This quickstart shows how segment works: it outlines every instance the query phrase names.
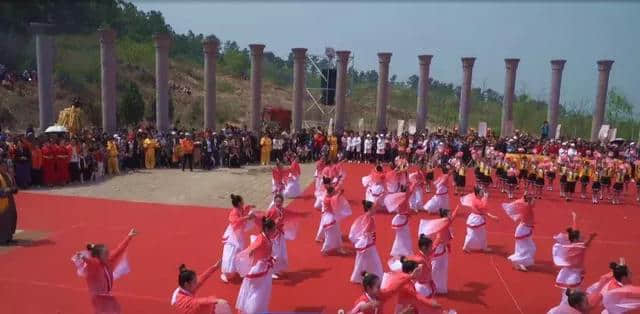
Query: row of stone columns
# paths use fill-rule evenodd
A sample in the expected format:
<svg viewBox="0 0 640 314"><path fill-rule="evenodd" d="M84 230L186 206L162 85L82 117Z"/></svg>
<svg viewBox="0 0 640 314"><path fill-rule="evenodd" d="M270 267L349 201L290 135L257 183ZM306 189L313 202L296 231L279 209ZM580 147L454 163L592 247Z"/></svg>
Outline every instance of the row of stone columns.
<svg viewBox="0 0 640 314"><path fill-rule="evenodd" d="M52 75L55 49L51 32L53 26L48 24L32 23L32 28L36 34L36 53L37 57L40 129L44 129L54 122ZM99 30L101 51L102 103L102 125L105 132L114 132L116 128L116 64L115 44L116 34L112 29L104 28ZM156 125L159 130L167 130L170 126L168 105L169 97L168 73L171 38L166 32L153 35L156 59ZM216 114L216 68L219 44L218 39L207 39L203 40L204 66L204 127L215 129ZM262 79L263 57L265 44L250 44L251 58L250 99L251 107L249 127L254 132L261 132L262 108ZM292 131L299 132L302 128L306 67L306 48L293 48L294 60L294 77L293 84ZM392 53L378 53L379 60L376 115L376 130L380 132L386 129L386 111L389 104L389 67ZM505 59L506 74L501 124L501 136L510 136L513 131L513 106L516 75L519 59ZM337 51L337 69L335 123L336 132L344 132L348 66L350 51ZM592 124L591 139L595 141L604 118L609 76L613 61L601 59L598 63L599 79ZM419 75L416 124L418 130L425 129L428 112L429 74L432 55L419 55ZM471 109L471 94L472 72L475 61L473 57L462 58L463 76L459 107L459 133L464 134L468 132L469 113ZM555 136L558 121L560 88L565 60L551 60L552 71L551 88L548 110L548 118L551 138Z"/></svg>

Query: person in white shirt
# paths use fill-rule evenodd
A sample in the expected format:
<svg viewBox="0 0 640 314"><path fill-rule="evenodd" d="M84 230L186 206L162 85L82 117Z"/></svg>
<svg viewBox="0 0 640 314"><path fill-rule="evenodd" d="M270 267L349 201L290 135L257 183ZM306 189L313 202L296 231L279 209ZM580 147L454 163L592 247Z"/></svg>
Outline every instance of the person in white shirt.
<svg viewBox="0 0 640 314"><path fill-rule="evenodd" d="M354 135L352 138L353 154L354 154L353 159L354 160L358 162L362 160L361 152L361 148L362 140L361 136L359 133Z"/></svg>
<svg viewBox="0 0 640 314"><path fill-rule="evenodd" d="M369 163L370 162L372 161L372 150L373 142L370 134L367 134L365 139L364 142L364 160Z"/></svg>
<svg viewBox="0 0 640 314"><path fill-rule="evenodd" d="M386 146L385 137L381 134L382 135L378 135L378 139L376 145L376 151L377 161L379 162L383 162L385 158L385 150Z"/></svg>

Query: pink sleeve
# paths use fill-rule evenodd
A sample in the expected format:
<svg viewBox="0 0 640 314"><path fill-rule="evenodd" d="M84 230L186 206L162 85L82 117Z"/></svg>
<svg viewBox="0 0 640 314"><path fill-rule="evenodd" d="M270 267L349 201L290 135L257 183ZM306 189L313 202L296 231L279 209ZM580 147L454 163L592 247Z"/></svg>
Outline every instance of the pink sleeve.
<svg viewBox="0 0 640 314"><path fill-rule="evenodd" d="M130 242L131 238L131 236L127 235L127 236L112 252L109 257L109 264L113 267L116 263L123 255L127 248Z"/></svg>
<svg viewBox="0 0 640 314"><path fill-rule="evenodd" d="M210 276L220 267L216 265L212 265L214 266L209 267L205 272L198 276L198 282L193 292L195 293L205 282L206 280L210 278Z"/></svg>

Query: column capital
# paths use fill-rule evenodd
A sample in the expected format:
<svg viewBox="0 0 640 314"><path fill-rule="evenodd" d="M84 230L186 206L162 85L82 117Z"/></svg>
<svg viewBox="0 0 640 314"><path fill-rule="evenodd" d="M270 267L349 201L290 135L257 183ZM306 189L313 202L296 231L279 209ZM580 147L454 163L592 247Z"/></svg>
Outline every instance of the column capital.
<svg viewBox="0 0 640 314"><path fill-rule="evenodd" d="M338 60L345 62L348 61L349 56L351 52L352 51L346 50L340 50L335 52L338 58Z"/></svg>
<svg viewBox="0 0 640 314"><path fill-rule="evenodd" d="M597 60L598 70L599 71L610 71L614 62L614 60L599 60L598 62Z"/></svg>
<svg viewBox="0 0 640 314"><path fill-rule="evenodd" d="M552 68L552 70L557 70L562 71L566 62L566 60L562 59L556 59L550 61Z"/></svg>
<svg viewBox="0 0 640 314"><path fill-rule="evenodd" d="M202 41L203 47L203 53L208 54L212 53L217 55L218 50L220 43L218 39L216 38L206 38Z"/></svg>
<svg viewBox="0 0 640 314"><path fill-rule="evenodd" d="M461 60L462 60L463 68L466 69L468 68L469 69L473 68L476 58L474 57L462 57Z"/></svg>
<svg viewBox="0 0 640 314"><path fill-rule="evenodd" d="M263 44L249 44L250 52L251 50L251 55L256 56L262 55L266 46Z"/></svg>
<svg viewBox="0 0 640 314"><path fill-rule="evenodd" d="M419 64L422 65L429 65L431 62L433 55L420 55L418 56L419 60Z"/></svg>
<svg viewBox="0 0 640 314"><path fill-rule="evenodd" d="M299 59L305 59L306 57L307 48L291 48L293 55L294 53L294 58Z"/></svg>
<svg viewBox="0 0 640 314"><path fill-rule="evenodd" d="M379 62L382 63L389 63L392 55L392 53L388 52L381 52L377 54L379 59Z"/></svg>
<svg viewBox="0 0 640 314"><path fill-rule="evenodd" d="M106 27L102 27L98 29L98 31L100 38L100 43L106 45L111 45L115 43L116 36L116 32L112 28Z"/></svg>
<svg viewBox="0 0 640 314"><path fill-rule="evenodd" d="M163 32L161 33L155 33L152 37L154 44L155 48L160 49L165 48L169 48L171 44L171 36L167 33Z"/></svg>
<svg viewBox="0 0 640 314"><path fill-rule="evenodd" d="M511 70L517 70L517 69L520 59L516 58L507 58L506 57L505 62L506 69Z"/></svg>
<svg viewBox="0 0 640 314"><path fill-rule="evenodd" d="M55 29L55 24L45 23L33 22L29 24L32 31L37 34L50 34L54 33Z"/></svg>

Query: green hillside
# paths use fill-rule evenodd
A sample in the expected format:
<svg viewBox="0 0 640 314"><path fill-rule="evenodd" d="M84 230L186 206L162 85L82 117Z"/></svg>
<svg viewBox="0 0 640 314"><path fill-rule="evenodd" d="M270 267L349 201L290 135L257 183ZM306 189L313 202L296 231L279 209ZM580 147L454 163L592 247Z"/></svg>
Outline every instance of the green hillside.
<svg viewBox="0 0 640 314"><path fill-rule="evenodd" d="M56 55L54 71L55 89L55 113L65 107L76 95L87 105L85 109L90 123L98 125L100 121L100 58L98 37L96 31L100 26L110 26L117 31L118 85L118 124L123 127L143 120L154 121L154 72L155 52L151 38L154 32L167 31L172 32L173 42L170 54L170 85L174 86L171 95L171 114L174 122L185 127L198 127L202 126L203 72L202 34L176 34L158 11L141 12L132 4L121 0L101 1L92 0L80 2L29 1L0 3L0 28L8 30L0 34L0 63L18 73L25 69L35 69L35 43L27 22L51 22L59 26L59 33L56 37ZM250 65L248 48L239 47L234 41L218 37L222 42L219 53L217 85L218 121L242 124L248 119L249 97L249 82L247 78ZM31 124L37 125L37 88L32 84L20 82L11 90L0 87L0 123L13 129L22 129ZM264 67L263 105L290 108L292 103L293 55L281 57L266 51ZM362 71L350 68L351 92L347 99L347 115L352 127L356 127L358 118L364 118L366 127L372 128L375 120L376 86L377 74L374 70ZM449 127L455 125L458 116L459 86L439 81L435 78L431 83L429 99L429 124ZM405 82L398 82L393 75L388 126L394 130L396 119L414 120L417 100L417 76L412 76ZM476 126L481 121L486 121L491 128L499 131L502 95L494 90L473 88L470 126ZM610 91L607 116L607 122L617 127L619 136L637 138L640 127L638 120L632 121L632 104L613 87ZM517 95L514 107L515 128L536 132L546 116L547 104L524 95ZM585 106L576 106L570 109L562 108L560 122L563 126L562 133L566 135L588 137L591 125L591 116ZM320 79L315 67L307 66L307 86L319 87ZM308 110L304 119L315 120L326 118L316 110ZM322 68L328 61L318 56L311 56Z"/></svg>

